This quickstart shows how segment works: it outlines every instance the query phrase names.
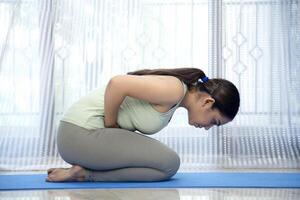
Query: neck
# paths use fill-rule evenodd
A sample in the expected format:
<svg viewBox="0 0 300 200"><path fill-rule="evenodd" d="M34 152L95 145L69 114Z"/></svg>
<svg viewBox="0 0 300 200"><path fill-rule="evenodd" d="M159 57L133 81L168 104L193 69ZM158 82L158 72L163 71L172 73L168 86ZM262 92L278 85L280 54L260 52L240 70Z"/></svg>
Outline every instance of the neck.
<svg viewBox="0 0 300 200"><path fill-rule="evenodd" d="M178 107L183 107L188 110L189 109L189 105L190 97L191 95L189 91L187 91L184 97Z"/></svg>
<svg viewBox="0 0 300 200"><path fill-rule="evenodd" d="M179 105L178 107L183 107L188 110L189 110L191 105L198 99L202 97L209 97L208 93L202 92L199 93L193 90L189 91L188 89L183 99ZM201 97L198 96L200 95Z"/></svg>

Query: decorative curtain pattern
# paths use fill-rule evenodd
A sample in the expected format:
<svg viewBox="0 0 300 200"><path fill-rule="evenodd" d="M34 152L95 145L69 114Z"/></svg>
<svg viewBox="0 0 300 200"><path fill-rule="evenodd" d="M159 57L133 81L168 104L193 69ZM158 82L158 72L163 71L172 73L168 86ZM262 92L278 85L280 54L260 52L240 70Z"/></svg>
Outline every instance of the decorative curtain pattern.
<svg viewBox="0 0 300 200"><path fill-rule="evenodd" d="M210 78L219 77L232 81L239 89L241 96L241 106L238 115L232 122L220 127L213 127L209 131L199 130L188 125L186 110L179 108L175 113L168 127L151 136L165 143L177 152L181 158L180 171L199 171L205 169L245 168L258 169L285 168L286 170L300 167L300 129L299 79L300 71L299 53L300 49L300 13L299 2L295 0L274 0L232 1L182 0L58 0L41 1L35 0L0 1L0 21L2 25L0 36L0 170L44 170L50 167L64 167L69 165L61 159L57 151L56 142L56 131L60 119L69 106L92 89L102 86L113 76L144 68L175 67L198 67L205 71Z"/></svg>
<svg viewBox="0 0 300 200"><path fill-rule="evenodd" d="M221 130L224 140L224 161L228 167L259 168L300 168L299 107L299 78L300 69L299 54L300 44L299 35L300 27L299 20L300 10L298 1L266 1L236 2L224 1L222 8L223 23L222 42L223 53L222 58L222 77L226 77L236 83L241 93L241 108L236 121L237 126L224 126Z"/></svg>

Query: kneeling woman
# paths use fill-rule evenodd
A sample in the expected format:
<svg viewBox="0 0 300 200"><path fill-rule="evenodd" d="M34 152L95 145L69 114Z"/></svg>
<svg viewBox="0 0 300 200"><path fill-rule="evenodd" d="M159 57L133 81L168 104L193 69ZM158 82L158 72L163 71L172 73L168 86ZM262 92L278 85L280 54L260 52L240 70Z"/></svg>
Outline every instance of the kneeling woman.
<svg viewBox="0 0 300 200"><path fill-rule="evenodd" d="M49 168L46 181L58 182L63 181L158 181L167 180L176 174L180 165L180 158L176 152L161 142L146 135L156 133L167 126L177 108L182 107L188 110L188 123L198 128L204 127L207 131L213 125L220 126L232 121L238 112L240 101L239 93L236 87L230 82L224 79L208 79L202 70L195 68L177 68L173 69L140 70L122 75L113 76L105 87L95 89L72 105L67 111L60 122L57 135L57 145L59 153L65 161L73 166L69 168Z"/></svg>

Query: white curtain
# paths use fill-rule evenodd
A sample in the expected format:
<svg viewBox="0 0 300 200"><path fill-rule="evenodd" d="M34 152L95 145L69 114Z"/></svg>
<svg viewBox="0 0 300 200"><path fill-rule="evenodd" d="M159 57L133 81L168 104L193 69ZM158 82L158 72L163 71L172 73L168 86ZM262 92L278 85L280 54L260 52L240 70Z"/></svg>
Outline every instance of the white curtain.
<svg viewBox="0 0 300 200"><path fill-rule="evenodd" d="M175 150L181 156L181 166L179 171L199 171L205 169L245 168L270 170L271 168L300 169L300 163L300 79L300 38L300 6L298 0L254 0L250 1L204 0L51 0L9 0L0 2L0 170L45 170L50 167L62 167L69 166L58 154L56 144L56 132L59 120L70 105L91 90L107 83L110 77L139 69L148 68L198 67L205 71L210 78L225 78L233 82L239 89L241 96L241 106L237 117L231 122L219 128L215 127L207 131L188 126L186 111L181 108L176 111L168 127L151 137L160 140Z"/></svg>

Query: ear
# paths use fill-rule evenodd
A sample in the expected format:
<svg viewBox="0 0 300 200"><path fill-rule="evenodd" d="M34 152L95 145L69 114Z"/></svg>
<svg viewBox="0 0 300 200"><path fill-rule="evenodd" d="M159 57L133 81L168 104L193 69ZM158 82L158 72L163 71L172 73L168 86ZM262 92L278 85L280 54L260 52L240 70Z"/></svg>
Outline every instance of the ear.
<svg viewBox="0 0 300 200"><path fill-rule="evenodd" d="M210 107L208 108L212 107L213 103L214 105L215 100L213 98L209 97L205 97L203 100L203 102L202 106L206 107Z"/></svg>

